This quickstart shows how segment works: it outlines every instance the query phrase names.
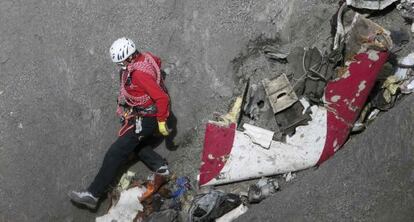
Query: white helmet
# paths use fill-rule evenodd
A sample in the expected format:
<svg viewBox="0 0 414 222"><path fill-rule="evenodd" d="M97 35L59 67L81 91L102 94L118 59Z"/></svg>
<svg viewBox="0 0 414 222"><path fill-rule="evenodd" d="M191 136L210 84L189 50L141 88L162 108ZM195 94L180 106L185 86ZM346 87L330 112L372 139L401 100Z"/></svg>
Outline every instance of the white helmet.
<svg viewBox="0 0 414 222"><path fill-rule="evenodd" d="M110 55L112 59L113 63L114 61L115 63L124 61L126 59L136 51L136 49L135 45L132 40L129 39L125 37L122 37L113 42L112 46L110 48Z"/></svg>

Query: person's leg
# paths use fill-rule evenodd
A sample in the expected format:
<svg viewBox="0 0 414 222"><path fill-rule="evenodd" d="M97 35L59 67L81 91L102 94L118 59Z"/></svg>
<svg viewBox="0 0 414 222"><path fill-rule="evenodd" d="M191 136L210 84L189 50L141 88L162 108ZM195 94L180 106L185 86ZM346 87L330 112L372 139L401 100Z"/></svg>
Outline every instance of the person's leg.
<svg viewBox="0 0 414 222"><path fill-rule="evenodd" d="M95 209L98 202L98 198L104 193L115 178L118 171L121 166L127 159L129 154L134 151L135 147L139 144L139 140L133 130L129 130L126 134L118 138L111 146L105 155L102 165L99 171L94 180L89 187L86 192L78 191L73 191L69 192L69 196L72 201L78 204L84 205L90 208Z"/></svg>
<svg viewBox="0 0 414 222"><path fill-rule="evenodd" d="M122 136L117 139L107 152L102 165L96 177L87 190L87 192L82 192L72 191L68 194L71 200L79 204L82 204L91 208L95 208L99 198L108 188L115 178L121 165L128 159L129 154L135 150L143 140L152 135L157 128L157 122L155 117L145 117L142 122L142 131L138 134L136 134L134 129L129 130Z"/></svg>
<svg viewBox="0 0 414 222"><path fill-rule="evenodd" d="M155 172L161 167L167 165L167 164L163 157L156 152L154 151L152 147L148 145L141 147L141 145L138 145L137 149L137 155L139 159L147 165L150 169L150 170Z"/></svg>
<svg viewBox="0 0 414 222"><path fill-rule="evenodd" d="M143 118L142 123L142 130L139 135L141 138L141 143L136 147L135 151L138 158L142 161L153 171L157 171L161 167L166 165L166 161L157 153L153 150L153 146L162 143L162 138L157 137L153 136L154 132L158 129L157 121L155 117L146 117L148 118Z"/></svg>
<svg viewBox="0 0 414 222"><path fill-rule="evenodd" d="M134 151L135 147L139 145L139 140L134 130L130 130L122 136L117 139L111 146L107 152L104 158L103 163L99 171L94 180L91 184L87 190L95 197L100 197L108 188L115 178L121 165L127 160L130 153Z"/></svg>

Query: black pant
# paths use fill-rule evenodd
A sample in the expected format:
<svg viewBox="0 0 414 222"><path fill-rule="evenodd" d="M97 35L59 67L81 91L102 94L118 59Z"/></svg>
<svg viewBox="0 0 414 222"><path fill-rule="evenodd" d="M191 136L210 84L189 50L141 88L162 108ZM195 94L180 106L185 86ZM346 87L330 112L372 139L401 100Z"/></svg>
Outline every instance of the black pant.
<svg viewBox="0 0 414 222"><path fill-rule="evenodd" d="M138 134L135 133L135 128L128 131L122 136L117 139L111 146L104 157L103 163L97 175L91 184L88 189L95 197L99 197L106 192L109 187L116 177L120 168L128 160L128 156L135 151L138 157L138 158L146 164L153 172L166 163L164 159L157 153L146 143L158 128L158 124L155 117L144 117L142 121L142 131Z"/></svg>

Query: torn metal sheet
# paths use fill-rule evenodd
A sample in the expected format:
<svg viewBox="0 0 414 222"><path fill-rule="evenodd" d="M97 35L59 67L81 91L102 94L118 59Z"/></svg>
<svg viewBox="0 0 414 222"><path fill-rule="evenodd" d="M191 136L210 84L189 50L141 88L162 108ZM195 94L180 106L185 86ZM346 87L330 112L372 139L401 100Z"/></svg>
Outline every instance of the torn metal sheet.
<svg viewBox="0 0 414 222"><path fill-rule="evenodd" d="M308 122L308 125L302 126L298 126L296 129L296 133L291 136L286 136L286 143L296 146L309 147L317 147L318 152L322 150L325 144L327 129L326 125L327 123L327 110L323 107L317 106L315 105L310 107L311 113L311 118L312 120Z"/></svg>
<svg viewBox="0 0 414 222"><path fill-rule="evenodd" d="M219 158L226 160L222 164L225 166L219 165L216 166L221 169L209 181L203 180L205 173L212 173L200 170L200 186L221 184L267 176L305 169L315 165L320 155L322 147L316 155L310 155L309 149L315 149L312 147L310 148L300 147L275 141L272 141L270 149L264 149L251 141L250 137L243 133L244 132L235 131L234 143L231 148L230 152L224 155L225 158Z"/></svg>
<svg viewBox="0 0 414 222"><path fill-rule="evenodd" d="M379 109L375 109L373 110L369 113L369 114L367 118L367 121L371 121L375 119L378 115L380 112L380 110Z"/></svg>
<svg viewBox="0 0 414 222"><path fill-rule="evenodd" d="M399 60L398 68L394 75L388 77L384 83L382 87L386 89L384 92L384 97L386 101L390 103L394 98L392 97L396 96L397 90L399 89L401 93L406 94L412 93L414 90L414 74L413 70L414 64L414 53L410 53L405 57Z"/></svg>
<svg viewBox="0 0 414 222"><path fill-rule="evenodd" d="M344 26L343 23L343 19L342 19L344 12L347 7L347 6L344 2L339 9L337 15L336 20L337 20L335 37L334 38L333 50L339 50L343 45L344 37L347 31L346 31Z"/></svg>
<svg viewBox="0 0 414 222"><path fill-rule="evenodd" d="M335 79L328 82L323 97L324 107L315 106L311 107L312 113L312 120L305 126L297 127L295 135L286 138L286 143L272 141L269 149L264 149L253 142L249 135L236 130L235 125L226 127L215 126L210 122L207 126L199 180L201 186L227 183L266 176L297 171L320 164L333 155L337 150L343 146L349 136L350 131L364 106L379 74L389 56L388 50L393 47L388 32L377 25L363 18L355 17L353 31L348 37L355 37L358 41L349 52L356 54L348 59L345 66L341 70L342 74ZM357 38L371 33L373 30L374 36L368 35L365 41ZM362 22L362 26L356 25L358 21ZM363 25L369 25L364 31Z"/></svg>
<svg viewBox="0 0 414 222"><path fill-rule="evenodd" d="M324 148L324 141L326 137L326 115L327 111L323 107L317 108L315 105L312 114L312 119L306 127L311 134L296 134L288 141L292 144L272 141L269 149L263 149L260 145L253 143L251 137L245 133L236 130L234 126L224 127L208 123L206 131L203 154L199 177L199 182L200 186L221 184L249 179L301 170L314 166L317 162Z"/></svg>
<svg viewBox="0 0 414 222"><path fill-rule="evenodd" d="M298 99L286 75L282 74L277 78L272 80L264 79L262 82L264 87L270 103L275 114L286 109L293 105Z"/></svg>
<svg viewBox="0 0 414 222"><path fill-rule="evenodd" d="M338 11L336 33L335 37L333 50L340 51L345 50L344 56L346 61L352 60L353 56L371 49L382 51L386 51L391 49L393 45L390 32L374 22L366 18L362 15L351 10L345 10L347 9L344 3ZM346 17L349 19L342 19Z"/></svg>
<svg viewBox="0 0 414 222"><path fill-rule="evenodd" d="M347 69L348 75L337 79L328 83L325 92L324 99L328 109L327 124L328 128L327 135L323 152L318 163L319 165L326 160L336 152L346 141L353 126L365 104L369 94L374 86L377 77L388 58L389 53L385 51L382 52L373 50L369 50L366 52L358 54L348 64Z"/></svg>
<svg viewBox="0 0 414 222"><path fill-rule="evenodd" d="M395 2L399 1L397 0L346 0L347 5L354 6L352 7L363 9L377 10L381 10L389 6Z"/></svg>
<svg viewBox="0 0 414 222"><path fill-rule="evenodd" d="M343 146L349 135L352 127L365 103L374 84L377 76L388 57L388 52L383 52L368 50L367 52L356 55L346 68L349 74L328 83L325 91L324 100L327 107L311 106L312 120L305 126L297 127L294 135L286 138L286 143L272 141L269 150L264 149L252 141L251 137L244 133L236 130L235 125L227 127L217 126L210 122L207 126L204 147L202 158L203 163L200 170L199 181L200 186L227 183L266 176L291 172L305 169L322 163Z"/></svg>
<svg viewBox="0 0 414 222"><path fill-rule="evenodd" d="M356 13L349 28L349 30L346 34L345 41L346 46L345 53L345 61L351 61L353 57L360 53L366 52L370 52L369 57L374 60L378 58L376 51L386 51L392 49L393 43L391 37L390 32L372 21L357 13ZM367 51L371 49L373 51Z"/></svg>
<svg viewBox="0 0 414 222"><path fill-rule="evenodd" d="M399 79L397 80L403 80L408 79L410 73L412 73L412 70L409 68L399 67L396 71L394 75ZM413 66L414 68L414 53L410 53L410 54L400 60L399 63L402 66Z"/></svg>
<svg viewBox="0 0 414 222"><path fill-rule="evenodd" d="M248 90L246 97L245 102L243 109L243 113L250 117L251 119L255 120L259 119L260 112L265 108L260 106L262 103L264 107L264 102L266 98L266 94L264 89L262 85L260 85L252 84Z"/></svg>
<svg viewBox="0 0 414 222"><path fill-rule="evenodd" d="M228 126L221 126L215 123L209 122L207 124L205 132L204 145L202 156L202 163L200 169L200 174L198 179L200 185L206 184L213 179L218 176L223 168L227 161L228 156L231 152L233 145L236 129L236 124L231 124Z"/></svg>
<svg viewBox="0 0 414 222"><path fill-rule="evenodd" d="M252 142L261 146L266 149L267 149L270 147L274 133L273 131L268 130L255 126L245 123L244 125L243 123L244 133L247 135L251 137Z"/></svg>
<svg viewBox="0 0 414 222"><path fill-rule="evenodd" d="M413 92L414 92L414 76L412 76L402 84L400 88L401 89L401 93L405 94L409 94Z"/></svg>
<svg viewBox="0 0 414 222"><path fill-rule="evenodd" d="M298 126L305 125L311 120L310 116L304 108L301 102L297 101L299 102L294 103L290 108L275 114L275 118L279 128L280 132L281 132L285 135L293 135L295 132L295 130Z"/></svg>
<svg viewBox="0 0 414 222"><path fill-rule="evenodd" d="M109 209L108 213L102 216L96 218L96 222L102 222L123 221L133 221L139 211L143 211L143 205L137 199L145 193L146 189L145 187L133 187L132 189L125 190L120 193L120 197L118 202L113 206Z"/></svg>

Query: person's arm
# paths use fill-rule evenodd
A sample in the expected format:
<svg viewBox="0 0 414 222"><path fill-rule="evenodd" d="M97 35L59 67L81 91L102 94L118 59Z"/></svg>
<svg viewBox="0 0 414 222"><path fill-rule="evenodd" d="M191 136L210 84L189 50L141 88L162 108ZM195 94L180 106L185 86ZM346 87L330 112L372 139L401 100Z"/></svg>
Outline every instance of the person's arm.
<svg viewBox="0 0 414 222"><path fill-rule="evenodd" d="M134 73L135 77L134 79L133 77L133 84L135 84L142 88L151 98L155 103L157 110L156 116L159 123L160 122L165 122L167 119L169 115L169 97L157 83L150 75L138 71Z"/></svg>

